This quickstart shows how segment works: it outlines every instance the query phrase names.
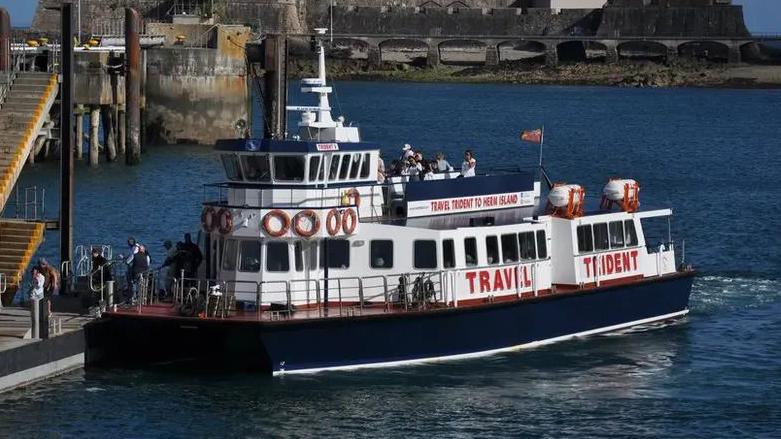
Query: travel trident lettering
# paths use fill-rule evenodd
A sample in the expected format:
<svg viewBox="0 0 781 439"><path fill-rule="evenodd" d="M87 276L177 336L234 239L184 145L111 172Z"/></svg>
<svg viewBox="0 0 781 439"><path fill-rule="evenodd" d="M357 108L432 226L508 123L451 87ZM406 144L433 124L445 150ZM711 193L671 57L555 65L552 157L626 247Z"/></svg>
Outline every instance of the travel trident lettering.
<svg viewBox="0 0 781 439"><path fill-rule="evenodd" d="M605 276L613 274L629 272L638 270L638 250L631 250L586 257L582 259L586 272L586 277L593 277L598 267L598 275Z"/></svg>

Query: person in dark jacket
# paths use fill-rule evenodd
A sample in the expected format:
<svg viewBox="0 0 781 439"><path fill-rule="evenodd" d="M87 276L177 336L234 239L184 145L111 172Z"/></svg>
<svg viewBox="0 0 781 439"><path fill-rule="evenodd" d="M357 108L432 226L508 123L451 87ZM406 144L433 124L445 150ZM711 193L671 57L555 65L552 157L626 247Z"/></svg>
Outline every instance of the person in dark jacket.
<svg viewBox="0 0 781 439"><path fill-rule="evenodd" d="M93 285L98 285L102 282L112 281L112 274L107 260L102 255L99 248L92 248L92 271Z"/></svg>
<svg viewBox="0 0 781 439"><path fill-rule="evenodd" d="M150 259L144 246L140 246L139 250L132 256L132 261L130 267L130 279L132 280L131 287L132 294L131 301L134 304L138 297L139 287L144 280L143 275L149 271L150 263Z"/></svg>
<svg viewBox="0 0 781 439"><path fill-rule="evenodd" d="M185 268L186 271L185 275L189 278L197 278L198 269L203 259L202 253L198 245L193 242L189 233L185 233L185 241L183 245L183 249L187 254L188 262Z"/></svg>

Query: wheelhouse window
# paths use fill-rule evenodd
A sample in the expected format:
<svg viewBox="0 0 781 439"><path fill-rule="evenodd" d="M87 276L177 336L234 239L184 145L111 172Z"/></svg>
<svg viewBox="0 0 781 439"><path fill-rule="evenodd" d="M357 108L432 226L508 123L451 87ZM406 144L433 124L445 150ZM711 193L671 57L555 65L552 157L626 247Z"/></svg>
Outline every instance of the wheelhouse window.
<svg viewBox="0 0 781 439"><path fill-rule="evenodd" d="M270 241L266 243L266 270L269 272L285 272L289 271L289 259L288 246L287 242L280 242Z"/></svg>
<svg viewBox="0 0 781 439"><path fill-rule="evenodd" d="M342 239L329 239L327 246L328 248L328 267L336 269L347 269L350 265L350 245L349 241ZM326 245L321 245L320 249L320 264L321 268L324 268L326 259L325 250Z"/></svg>
<svg viewBox="0 0 781 439"><path fill-rule="evenodd" d="M318 174L320 170L321 156L317 155L310 157L309 162L309 182L313 182L318 180Z"/></svg>
<svg viewBox="0 0 781 439"><path fill-rule="evenodd" d="M418 240L414 242L414 267L418 269L433 269L437 268L436 241L430 240Z"/></svg>
<svg viewBox="0 0 781 439"><path fill-rule="evenodd" d="M271 180L270 172L269 157L266 155L242 155L241 157L242 165L246 179L250 181L254 181L267 182Z"/></svg>
<svg viewBox="0 0 781 439"><path fill-rule="evenodd" d="M222 154L221 159L226 173L226 177L230 180L235 181L240 181L243 179L237 156L234 154Z"/></svg>
<svg viewBox="0 0 781 439"><path fill-rule="evenodd" d="M393 240L372 240L370 243L370 268L389 269L393 267Z"/></svg>
<svg viewBox="0 0 781 439"><path fill-rule="evenodd" d="M627 246L634 246L638 245L638 239L635 227L634 220L625 220L624 224L626 243Z"/></svg>
<svg viewBox="0 0 781 439"><path fill-rule="evenodd" d="M338 155L334 154L331 158L329 174L329 181L336 180L338 173L340 162L342 155Z"/></svg>
<svg viewBox="0 0 781 439"><path fill-rule="evenodd" d="M238 245L237 241L233 239L227 239L225 243L222 255L222 270L229 271L233 271L236 269L236 265Z"/></svg>
<svg viewBox="0 0 781 439"><path fill-rule="evenodd" d="M578 226L576 230L577 234L577 238L578 248L579 253L589 252L593 251L593 247L592 228L590 224Z"/></svg>
<svg viewBox="0 0 781 439"><path fill-rule="evenodd" d="M465 265L468 266L475 266L478 264L477 253L477 249L476 238L472 237L464 239Z"/></svg>
<svg viewBox="0 0 781 439"><path fill-rule="evenodd" d="M339 170L339 174L338 179L343 180L347 178L348 173L350 165L350 156L351 155L347 154L342 157L341 165Z"/></svg>
<svg viewBox="0 0 781 439"><path fill-rule="evenodd" d="M369 153L365 153L363 157L363 160L361 164L360 176L361 180L369 177L370 169L370 155Z"/></svg>
<svg viewBox="0 0 781 439"><path fill-rule="evenodd" d="M537 242L537 251L538 255L537 256L541 259L547 259L547 245L546 234L544 230L539 230L536 232Z"/></svg>
<svg viewBox="0 0 781 439"><path fill-rule="evenodd" d="M599 223L593 225L593 229L594 245L595 250L605 250L609 249L608 227L606 223Z"/></svg>
<svg viewBox="0 0 781 439"><path fill-rule="evenodd" d="M624 236L623 221L614 221L609 223L610 235L610 248L624 248Z"/></svg>
<svg viewBox="0 0 781 439"><path fill-rule="evenodd" d="M443 268L451 268L455 267L455 248L453 239L446 239L442 241L443 263Z"/></svg>
<svg viewBox="0 0 781 439"><path fill-rule="evenodd" d="M352 180L357 178L361 163L361 154L352 154L352 163L350 171L350 179Z"/></svg>
<svg viewBox="0 0 781 439"><path fill-rule="evenodd" d="M292 181L299 182L304 180L305 158L301 155L291 155L289 156L281 155L273 157L274 163L274 179L278 181Z"/></svg>
<svg viewBox="0 0 781 439"><path fill-rule="evenodd" d="M534 232L525 232L518 234L518 238L520 250L520 256L522 260L532 260L536 259L535 239Z"/></svg>
<svg viewBox="0 0 781 439"><path fill-rule="evenodd" d="M240 259L239 270L243 272L251 272L256 273L260 270L261 264L261 242L256 240L242 240L240 244Z"/></svg>
<svg viewBox="0 0 781 439"><path fill-rule="evenodd" d="M502 249L503 263L517 262L519 259L518 246L518 242L516 238L515 234L506 234L501 236L501 243Z"/></svg>
<svg viewBox="0 0 781 439"><path fill-rule="evenodd" d="M500 262L498 240L496 236L486 236L486 244L487 264L497 264Z"/></svg>

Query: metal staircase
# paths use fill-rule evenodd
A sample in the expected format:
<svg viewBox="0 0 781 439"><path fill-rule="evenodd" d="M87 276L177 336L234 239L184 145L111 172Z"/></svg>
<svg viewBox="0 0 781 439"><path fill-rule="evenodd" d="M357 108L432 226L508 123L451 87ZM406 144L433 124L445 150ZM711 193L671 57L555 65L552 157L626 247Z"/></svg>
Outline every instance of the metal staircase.
<svg viewBox="0 0 781 439"><path fill-rule="evenodd" d="M3 80L0 107L0 212L4 209L14 193L14 187L48 117L58 91L56 75L44 72L21 72L11 73ZM0 293L3 304L9 304L22 282L25 270L43 239L45 227L43 222L29 221L14 219L0 219Z"/></svg>

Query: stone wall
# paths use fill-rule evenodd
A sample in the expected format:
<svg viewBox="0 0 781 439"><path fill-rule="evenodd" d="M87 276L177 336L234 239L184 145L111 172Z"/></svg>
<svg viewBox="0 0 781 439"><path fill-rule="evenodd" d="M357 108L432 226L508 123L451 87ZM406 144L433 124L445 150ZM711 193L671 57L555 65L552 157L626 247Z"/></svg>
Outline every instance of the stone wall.
<svg viewBox="0 0 781 439"><path fill-rule="evenodd" d="M712 7L639 8L622 8L612 7L603 9L602 21L596 34L607 37L636 36L655 36L730 37L749 37L750 33L745 25L741 6L716 6Z"/></svg>

